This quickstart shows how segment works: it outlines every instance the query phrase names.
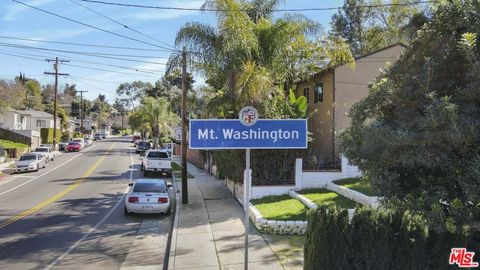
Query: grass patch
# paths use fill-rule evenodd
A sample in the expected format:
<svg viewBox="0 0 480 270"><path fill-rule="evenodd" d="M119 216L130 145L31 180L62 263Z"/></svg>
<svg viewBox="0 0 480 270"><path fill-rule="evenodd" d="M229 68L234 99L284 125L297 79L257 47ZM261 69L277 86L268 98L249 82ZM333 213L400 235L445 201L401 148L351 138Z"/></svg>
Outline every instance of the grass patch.
<svg viewBox="0 0 480 270"><path fill-rule="evenodd" d="M309 199L313 202L318 205L327 205L334 204L342 208L349 209L354 208L358 205L353 201L334 192L324 189L308 189L304 190L301 190L299 193L303 195Z"/></svg>
<svg viewBox="0 0 480 270"><path fill-rule="evenodd" d="M182 166L175 162L172 162L172 171L175 177L177 178L181 178L182 176ZM190 178L194 178L194 176L187 172L187 177Z"/></svg>
<svg viewBox="0 0 480 270"><path fill-rule="evenodd" d="M345 178L347 179L343 179L335 181L334 182L335 184L340 185L345 187L359 192L364 194L368 196L379 196L379 192L373 188L371 186L367 181L361 178Z"/></svg>
<svg viewBox="0 0 480 270"><path fill-rule="evenodd" d="M0 139L0 146L4 148L15 148L19 149L24 150L29 148L29 146L25 144L13 142L14 141L4 140Z"/></svg>
<svg viewBox="0 0 480 270"><path fill-rule="evenodd" d="M251 202L260 212L264 218L272 220L298 220L305 221L307 209L302 203L288 195L282 195L280 196L269 196L259 199L250 200Z"/></svg>

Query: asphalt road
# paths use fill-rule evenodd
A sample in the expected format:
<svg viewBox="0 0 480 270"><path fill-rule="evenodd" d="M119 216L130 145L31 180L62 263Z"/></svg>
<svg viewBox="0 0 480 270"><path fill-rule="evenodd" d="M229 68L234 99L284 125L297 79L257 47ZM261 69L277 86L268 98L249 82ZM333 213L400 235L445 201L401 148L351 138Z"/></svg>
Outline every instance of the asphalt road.
<svg viewBox="0 0 480 270"><path fill-rule="evenodd" d="M123 197L127 190L130 179L144 178L140 170L140 161L127 139L118 138L96 142L82 153L65 153L38 172L15 174L0 181L0 269L120 269L128 254L134 247L143 244L137 240L143 236L142 222L147 221L155 226L148 231L149 236L159 236L166 240L173 217L156 215L144 216L125 216ZM144 261L149 258L140 258Z"/></svg>

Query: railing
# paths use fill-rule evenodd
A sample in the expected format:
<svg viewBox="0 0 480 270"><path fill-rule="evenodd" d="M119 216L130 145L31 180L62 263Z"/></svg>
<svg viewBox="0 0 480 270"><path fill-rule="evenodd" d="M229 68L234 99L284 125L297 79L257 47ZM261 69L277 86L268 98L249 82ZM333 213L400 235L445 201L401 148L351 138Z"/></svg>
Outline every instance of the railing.
<svg viewBox="0 0 480 270"><path fill-rule="evenodd" d="M341 159L339 158L323 158L315 156L311 156L303 159L303 170L306 171L340 171L341 169Z"/></svg>

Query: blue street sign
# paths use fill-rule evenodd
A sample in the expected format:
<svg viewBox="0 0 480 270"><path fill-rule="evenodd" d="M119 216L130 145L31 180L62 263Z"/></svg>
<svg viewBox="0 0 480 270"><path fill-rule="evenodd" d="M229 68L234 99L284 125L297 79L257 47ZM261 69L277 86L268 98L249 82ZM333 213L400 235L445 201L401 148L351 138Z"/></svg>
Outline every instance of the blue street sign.
<svg viewBox="0 0 480 270"><path fill-rule="evenodd" d="M283 119L279 120L261 119L257 120L255 124L251 126L243 125L239 119L206 119L202 120L190 120L190 149L244 149L248 148L253 149L303 149L307 148L307 119Z"/></svg>

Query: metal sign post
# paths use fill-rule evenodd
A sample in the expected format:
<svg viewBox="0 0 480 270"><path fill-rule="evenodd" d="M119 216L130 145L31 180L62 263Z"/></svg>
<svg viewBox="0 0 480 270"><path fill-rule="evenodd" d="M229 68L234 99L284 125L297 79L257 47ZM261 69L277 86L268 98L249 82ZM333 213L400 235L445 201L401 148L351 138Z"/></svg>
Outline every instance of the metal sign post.
<svg viewBox="0 0 480 270"><path fill-rule="evenodd" d="M244 269L248 270L249 228L249 205L252 179L251 174L251 149L303 149L307 148L307 141L308 136L306 119L258 119L258 113L255 108L248 106L242 109L239 114L239 119L204 119L190 120L189 148L205 150L213 149L217 150L224 149L246 149L246 161L244 177L244 204L245 244Z"/></svg>
<svg viewBox="0 0 480 270"><path fill-rule="evenodd" d="M250 148L246 148L246 166L244 180L245 178L244 185L244 202L245 218L244 223L245 221L245 241L244 245L245 249L244 264L244 269L247 270L248 268L248 256L249 240L248 242L249 236L249 212L250 190L251 181L250 158Z"/></svg>

